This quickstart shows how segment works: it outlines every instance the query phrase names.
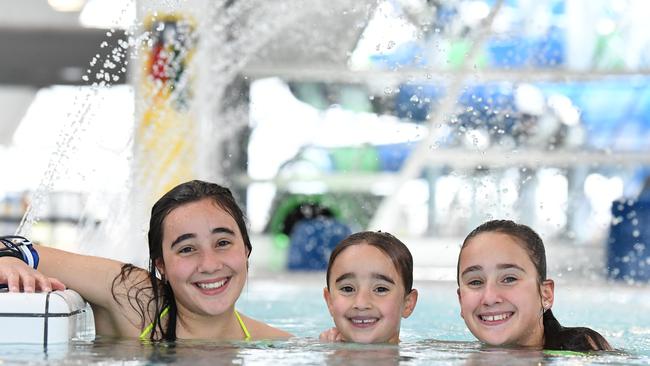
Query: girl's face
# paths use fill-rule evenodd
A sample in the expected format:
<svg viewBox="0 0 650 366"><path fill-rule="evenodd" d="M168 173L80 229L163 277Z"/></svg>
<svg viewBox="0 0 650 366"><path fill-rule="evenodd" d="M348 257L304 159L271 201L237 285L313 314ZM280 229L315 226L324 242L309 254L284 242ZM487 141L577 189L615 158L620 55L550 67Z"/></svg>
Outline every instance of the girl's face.
<svg viewBox="0 0 650 366"><path fill-rule="evenodd" d="M329 283L330 290L324 288L324 295L328 308L337 328L345 341L364 343L399 343L400 320L411 315L417 301L417 291L413 290L407 295L400 275L397 271L390 258L379 249L364 242L344 249L335 260L331 269Z"/></svg>
<svg viewBox="0 0 650 366"><path fill-rule="evenodd" d="M210 316L222 314L233 309L247 278L247 252L241 234L235 221L229 214L210 199L202 200L185 204L171 211L163 222L163 261L158 260L156 264L172 287L180 314L195 314L201 316Z"/></svg>
<svg viewBox="0 0 650 366"><path fill-rule="evenodd" d="M542 317L543 307L550 308L553 302L553 294L554 286L552 280L546 280L542 285L538 285L538 273L527 252L509 235L496 232L485 232L474 237L461 251L459 265L459 283L458 296L461 308L461 315L472 334L482 342L496 346L519 346L542 347L544 342Z"/></svg>

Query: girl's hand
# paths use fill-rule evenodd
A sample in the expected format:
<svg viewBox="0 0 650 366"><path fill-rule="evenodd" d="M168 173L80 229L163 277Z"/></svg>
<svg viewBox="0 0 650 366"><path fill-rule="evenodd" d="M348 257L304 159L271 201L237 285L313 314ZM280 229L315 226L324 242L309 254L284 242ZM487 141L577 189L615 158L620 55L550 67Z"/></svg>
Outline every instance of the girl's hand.
<svg viewBox="0 0 650 366"><path fill-rule="evenodd" d="M10 292L24 292L28 293L39 292L49 292L55 290L65 290L65 286L62 282L55 278L47 277L38 271L33 269L28 265L19 259L10 257L2 257L0 260L0 284L6 284Z"/></svg>
<svg viewBox="0 0 650 366"><path fill-rule="evenodd" d="M331 342L341 342L343 341L341 333L340 333L336 327L334 327L325 331L320 334L319 339L320 341Z"/></svg>

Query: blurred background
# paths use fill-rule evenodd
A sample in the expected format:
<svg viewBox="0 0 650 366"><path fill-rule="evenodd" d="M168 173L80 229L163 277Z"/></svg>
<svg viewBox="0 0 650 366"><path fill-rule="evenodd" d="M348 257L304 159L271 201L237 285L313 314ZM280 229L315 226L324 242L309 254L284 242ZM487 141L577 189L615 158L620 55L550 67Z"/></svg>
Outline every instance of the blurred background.
<svg viewBox="0 0 650 366"><path fill-rule="evenodd" d="M23 0L0 2L0 233L20 233L48 245L144 264L149 211L153 201L173 186L188 179L205 179L228 185L246 211L253 239L252 275L274 272L323 270L332 246L350 232L369 229L388 231L402 239L415 254L415 279L454 279L458 248L467 233L487 219L508 218L530 225L542 235L548 247L550 275L617 279L629 282L650 280L650 255L646 249L650 233L650 42L646 18L650 4L642 0L303 0L140 1L134 0Z"/></svg>

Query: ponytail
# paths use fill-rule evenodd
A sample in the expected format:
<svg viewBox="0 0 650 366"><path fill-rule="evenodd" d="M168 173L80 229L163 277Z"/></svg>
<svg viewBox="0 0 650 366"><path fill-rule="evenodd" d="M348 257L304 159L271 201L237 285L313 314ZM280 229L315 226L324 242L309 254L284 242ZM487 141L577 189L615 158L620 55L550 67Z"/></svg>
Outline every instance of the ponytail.
<svg viewBox="0 0 650 366"><path fill-rule="evenodd" d="M547 309L543 314L544 343L544 348L547 349L564 349L564 348L560 339L560 335L563 328L553 314L551 309Z"/></svg>
<svg viewBox="0 0 650 366"><path fill-rule="evenodd" d="M553 350L563 350L583 352L592 351L605 351L614 350L603 336L597 332L589 328L583 327L563 327L555 317L549 308L543 315L544 337L544 349Z"/></svg>

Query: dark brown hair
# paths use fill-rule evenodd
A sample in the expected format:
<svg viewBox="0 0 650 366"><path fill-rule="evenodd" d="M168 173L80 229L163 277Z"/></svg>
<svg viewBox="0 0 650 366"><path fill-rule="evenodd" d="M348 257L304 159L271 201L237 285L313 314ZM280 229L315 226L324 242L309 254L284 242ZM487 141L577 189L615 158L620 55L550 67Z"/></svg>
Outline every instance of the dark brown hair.
<svg viewBox="0 0 650 366"><path fill-rule="evenodd" d="M407 246L398 239L389 233L385 232L364 231L352 234L347 237L340 242L331 253L327 269L326 277L327 287L329 291L329 282L332 265L339 254L352 245L367 244L376 247L390 258L397 271L401 275L405 291L405 295L410 293L412 289L413 279L413 258Z"/></svg>
<svg viewBox="0 0 650 366"><path fill-rule="evenodd" d="M603 336L590 328L580 327L563 327L549 308L543 314L544 338L544 348L551 350L590 351L612 350L612 348ZM528 226L508 220L493 220L483 223L468 234L461 247L461 253L471 240L482 233L493 232L506 234L515 240L528 254L537 271L537 281L540 286L547 278L546 258L544 244L540 236ZM459 252L457 267L457 282L459 286L460 256Z"/></svg>

